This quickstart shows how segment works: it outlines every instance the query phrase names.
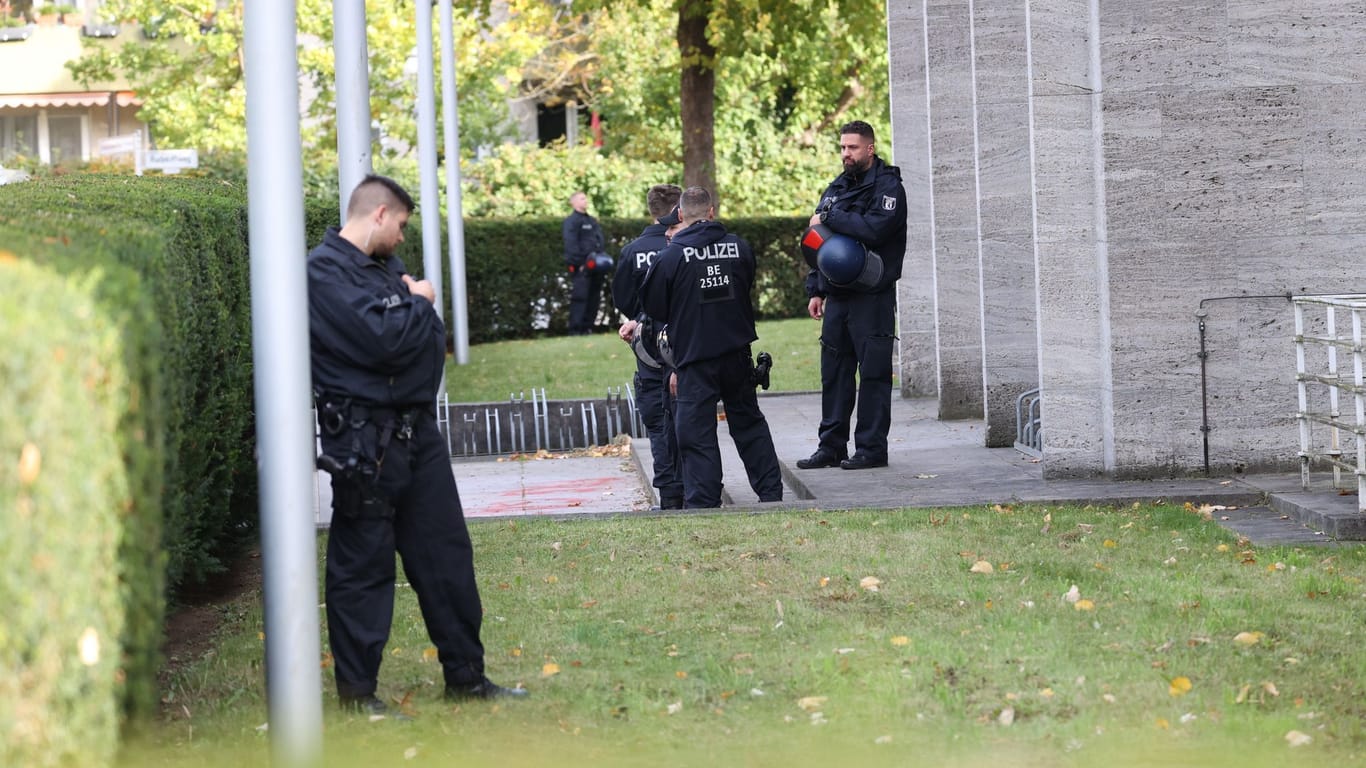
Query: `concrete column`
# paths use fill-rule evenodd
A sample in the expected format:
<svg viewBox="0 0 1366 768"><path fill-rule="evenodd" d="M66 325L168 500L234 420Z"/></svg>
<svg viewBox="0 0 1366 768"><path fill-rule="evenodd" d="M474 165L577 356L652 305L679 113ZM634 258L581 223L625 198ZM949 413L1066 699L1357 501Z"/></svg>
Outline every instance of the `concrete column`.
<svg viewBox="0 0 1366 768"><path fill-rule="evenodd" d="M1039 330L1045 477L1076 477L1109 472L1114 463L1108 258L1097 20L1097 0L1081 8L1074 0L1030 0L1028 5L1029 57L1036 261L1039 278Z"/></svg>
<svg viewBox="0 0 1366 768"><path fill-rule="evenodd" d="M1013 446L1016 435L1016 401L1020 394L1038 386L1037 298L1034 251L1032 179L1030 173L1029 116L1027 67L1026 8L1019 0L972 0L973 61L976 98L976 160L978 193L979 245L982 279L983 370L987 447Z"/></svg>
<svg viewBox="0 0 1366 768"><path fill-rule="evenodd" d="M983 413L982 287L978 235L976 159L974 145L974 100L970 0L933 0L925 5L927 39L932 167L934 247L940 379L938 416L942 419L981 418Z"/></svg>
<svg viewBox="0 0 1366 768"><path fill-rule="evenodd" d="M929 102L926 74L924 0L888 0L887 6L889 51L896 51L889 58L889 82L892 122L890 134L891 160L900 168L907 195L908 238L902 277L898 283L900 386L902 397L936 396L938 392L937 336L934 323L935 297L933 215L933 191L930 183Z"/></svg>

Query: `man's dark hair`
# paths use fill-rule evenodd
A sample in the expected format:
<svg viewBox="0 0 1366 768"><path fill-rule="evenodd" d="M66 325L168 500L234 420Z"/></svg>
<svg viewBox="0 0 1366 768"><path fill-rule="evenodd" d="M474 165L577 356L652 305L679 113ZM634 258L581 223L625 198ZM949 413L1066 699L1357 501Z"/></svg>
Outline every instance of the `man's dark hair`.
<svg viewBox="0 0 1366 768"><path fill-rule="evenodd" d="M683 191L679 186L672 184L660 184L650 188L647 193L647 208L652 218L657 220L665 216L677 205Z"/></svg>
<svg viewBox="0 0 1366 768"><path fill-rule="evenodd" d="M871 141L875 141L875 135L873 127L866 122L855 120L842 125L839 130L839 135L852 134L857 134Z"/></svg>
<svg viewBox="0 0 1366 768"><path fill-rule="evenodd" d="M362 216L372 212L381 205L392 207L401 206L410 214L415 212L416 204L408 192L393 179L381 175L371 174L365 177L356 187L348 201L347 212L348 219L358 216Z"/></svg>
<svg viewBox="0 0 1366 768"><path fill-rule="evenodd" d="M681 217L684 221L691 222L706 218L710 214L713 204L712 196L704 187L694 186L688 188L682 192L679 203Z"/></svg>

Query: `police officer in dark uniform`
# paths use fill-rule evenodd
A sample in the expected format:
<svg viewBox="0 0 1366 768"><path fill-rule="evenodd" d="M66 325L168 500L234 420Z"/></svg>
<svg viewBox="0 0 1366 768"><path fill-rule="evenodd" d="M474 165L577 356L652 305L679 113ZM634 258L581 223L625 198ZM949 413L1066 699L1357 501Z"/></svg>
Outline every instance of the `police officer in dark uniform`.
<svg viewBox="0 0 1366 768"><path fill-rule="evenodd" d="M716 403L724 402L727 424L745 467L749 482L761 501L780 501L783 496L779 466L768 424L758 404L750 344L757 339L751 295L756 264L749 244L710 219L714 214L711 195L699 186L685 189L680 200L681 230L674 235L668 247L658 253L641 287L644 310L650 317L666 319L677 376L675 428L682 462L685 508L707 508L721 506L722 468L716 432Z"/></svg>
<svg viewBox="0 0 1366 768"><path fill-rule="evenodd" d="M637 403L649 437L653 468L653 484L658 490L661 509L681 509L683 505L683 486L672 419L672 406L666 390L669 367L665 365L656 344L657 331L662 325L651 318L642 308L639 294L641 285L657 253L667 245L666 230L677 221L676 207L682 190L675 184L651 186L646 195L647 208L655 221L644 229L640 236L623 247L612 284L613 305L628 319L619 329L619 336L632 347L637 359L637 370L634 380Z"/></svg>
<svg viewBox="0 0 1366 768"><path fill-rule="evenodd" d="M561 223L565 262L571 274L572 284L568 327L569 335L587 335L591 332L597 318L605 274L598 263L605 257L605 239L599 222L587 213L588 199L583 191L571 194L570 203L574 211Z"/></svg>
<svg viewBox="0 0 1366 768"><path fill-rule="evenodd" d="M471 545L451 467L448 446L438 428L434 408L445 359L445 328L434 306L434 289L427 280L414 281L394 252L415 204L407 192L390 178L367 175L350 196L345 226L331 229L308 257L311 363L323 452L318 465L332 474L333 510L326 562L326 612L338 694L344 708L379 714L387 707L376 695L378 675L392 620L396 570L395 551L401 555L443 670L446 697L453 699L525 696L526 690L500 687L484 676L484 651L480 638L482 609L475 578Z"/></svg>
<svg viewBox="0 0 1366 768"><path fill-rule="evenodd" d="M896 283L901 274L907 237L906 198L898 167L887 165L875 152L873 128L863 121L853 121L840 128L840 148L845 171L829 185L809 222L857 240L880 257L884 270L872 286L836 287L816 268L807 275L808 312L812 318L823 319L821 335L822 418L819 428L819 447L810 457L797 461L798 468L806 469L838 466L850 470L887 466L890 421L893 347L895 339ZM858 416L854 456L847 455L851 416L857 399Z"/></svg>

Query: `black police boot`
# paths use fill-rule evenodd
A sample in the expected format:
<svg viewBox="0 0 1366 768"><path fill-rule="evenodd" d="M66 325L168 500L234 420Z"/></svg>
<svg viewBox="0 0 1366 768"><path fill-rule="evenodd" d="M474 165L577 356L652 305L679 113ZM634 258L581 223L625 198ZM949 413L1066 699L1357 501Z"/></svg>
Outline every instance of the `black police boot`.
<svg viewBox="0 0 1366 768"><path fill-rule="evenodd" d="M673 496L661 497L660 505L655 509L660 510L680 510L684 508L684 500L682 496L673 497Z"/></svg>
<svg viewBox="0 0 1366 768"><path fill-rule="evenodd" d="M396 720L410 720L411 718L401 712L391 714L388 706L380 699L373 694L353 697L343 695L339 700L340 708L346 712L355 713L369 716L372 720L381 718L390 717Z"/></svg>
<svg viewBox="0 0 1366 768"><path fill-rule="evenodd" d="M818 448L810 457L798 460L795 465L800 469L829 468L840 466L842 461L846 459L846 456L839 455L825 448Z"/></svg>
<svg viewBox="0 0 1366 768"><path fill-rule="evenodd" d="M841 461L839 465L842 469L849 470L855 470L884 467L888 466L888 460L884 457L880 459L873 458L865 455L857 454L848 459Z"/></svg>
<svg viewBox="0 0 1366 768"><path fill-rule="evenodd" d="M456 701L476 699L483 700L510 698L525 698L529 696L529 692L523 688L506 688L498 685L484 676L479 681L472 683L449 685L445 688L444 696L447 701Z"/></svg>

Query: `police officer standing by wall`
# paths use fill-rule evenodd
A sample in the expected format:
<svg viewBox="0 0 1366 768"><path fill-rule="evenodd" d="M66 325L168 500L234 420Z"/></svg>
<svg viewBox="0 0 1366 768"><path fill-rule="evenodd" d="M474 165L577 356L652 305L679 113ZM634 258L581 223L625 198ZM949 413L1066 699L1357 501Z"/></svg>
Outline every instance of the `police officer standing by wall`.
<svg viewBox="0 0 1366 768"><path fill-rule="evenodd" d="M632 347L637 359L635 382L636 401L649 436L653 468L653 484L658 490L661 509L681 509L683 505L683 486L672 419L672 409L666 389L666 375L668 370L655 343L657 331L662 325L645 313L640 302L640 287L657 253L667 246L666 230L677 221L676 207L682 190L673 184L651 186L646 195L647 209L655 221L646 227L639 237L623 247L612 284L614 307L629 319L619 327L619 336Z"/></svg>
<svg viewBox="0 0 1366 768"><path fill-rule="evenodd" d="M338 694L344 708L380 715L388 708L376 695L378 675L392 620L396 571L395 550L401 555L443 670L446 697L450 700L526 696L526 690L500 687L485 677L481 634L482 608L475 578L472 549L452 471L447 443L438 429L434 408L445 359L445 328L435 308L432 284L411 278L394 253L415 204L407 192L393 180L371 174L356 187L349 200L345 226L330 229L308 258L311 363L323 452L318 465L332 474L333 511L326 558L326 612Z"/></svg>
<svg viewBox="0 0 1366 768"><path fill-rule="evenodd" d="M871 285L836 286L818 269L812 269L807 278L808 312L812 318L823 320L821 335L822 418L819 428L819 446L811 456L796 462L801 470L837 466L850 470L887 466L890 421L893 347L895 336L895 284L901 273L907 237L906 198L898 167L887 165L875 152L873 128L863 121L853 121L840 128L840 147L844 170L825 190L810 223L853 238L882 259L882 275ZM846 454L856 394L858 414L854 456Z"/></svg>
<svg viewBox="0 0 1366 768"><path fill-rule="evenodd" d="M598 263L605 255L605 239L599 222L587 213L588 199L583 191L571 194L570 201L573 211L562 223L562 236L564 247L564 258L571 275L572 285L568 329L570 335L588 335L596 322L605 274Z"/></svg>
<svg viewBox="0 0 1366 768"><path fill-rule="evenodd" d="M666 319L677 378L675 427L682 461L685 508L707 508L721 506L722 468L716 432L718 399L724 403L727 424L745 467L749 482L761 501L781 501L783 493L778 462L768 424L758 404L750 344L757 339L751 294L756 266L750 245L711 219L715 212L709 192L699 186L685 189L680 200L681 229L657 256L641 287L644 310L651 318Z"/></svg>

